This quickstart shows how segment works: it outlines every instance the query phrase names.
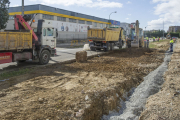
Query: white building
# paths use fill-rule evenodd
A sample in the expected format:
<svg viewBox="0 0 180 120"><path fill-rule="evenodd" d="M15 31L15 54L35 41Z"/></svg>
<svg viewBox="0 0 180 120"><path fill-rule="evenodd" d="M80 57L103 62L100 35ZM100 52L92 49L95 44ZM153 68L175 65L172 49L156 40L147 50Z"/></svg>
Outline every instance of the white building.
<svg viewBox="0 0 180 120"><path fill-rule="evenodd" d="M32 15L37 14L35 20L42 19L52 20L54 27L58 29L58 36L57 43L69 43L73 40L86 40L87 38L87 29L88 25L90 28L102 28L100 29L107 27L110 23L110 26L117 27L119 27L120 23L120 22L112 20L110 21L107 19L105 19L93 16L83 14L74 12L52 7L47 6L39 4L35 5L29 5L24 7L25 12L23 13L25 14ZM9 10L10 19L8 22L6 30L7 29L13 29L14 27L14 23L13 16L19 14L21 14L21 10L22 10L21 6L17 7L10 7Z"/></svg>
<svg viewBox="0 0 180 120"><path fill-rule="evenodd" d="M126 32L126 34L127 36L131 34L130 31L131 33L131 24L129 23L122 22L120 25L120 27L123 27Z"/></svg>

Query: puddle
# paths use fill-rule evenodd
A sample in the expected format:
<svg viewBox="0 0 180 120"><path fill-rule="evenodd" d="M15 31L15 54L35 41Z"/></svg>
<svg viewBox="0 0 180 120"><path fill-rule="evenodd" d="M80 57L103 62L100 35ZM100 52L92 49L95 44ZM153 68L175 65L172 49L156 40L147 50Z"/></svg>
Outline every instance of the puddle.
<svg viewBox="0 0 180 120"><path fill-rule="evenodd" d="M5 80L0 80L0 82L3 82L8 80L10 79L3 79Z"/></svg>

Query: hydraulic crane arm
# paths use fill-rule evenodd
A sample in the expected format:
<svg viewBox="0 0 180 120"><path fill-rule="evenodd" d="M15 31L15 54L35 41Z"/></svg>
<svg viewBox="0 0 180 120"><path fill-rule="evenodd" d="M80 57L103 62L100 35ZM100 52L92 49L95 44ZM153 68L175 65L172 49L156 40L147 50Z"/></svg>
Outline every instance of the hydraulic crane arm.
<svg viewBox="0 0 180 120"><path fill-rule="evenodd" d="M15 25L15 30L20 30L21 29L28 30L32 30L32 36L34 41L38 41L38 38L34 32L31 27L27 22L28 21L24 21L26 20L22 17L24 16L19 15L15 15L14 19Z"/></svg>

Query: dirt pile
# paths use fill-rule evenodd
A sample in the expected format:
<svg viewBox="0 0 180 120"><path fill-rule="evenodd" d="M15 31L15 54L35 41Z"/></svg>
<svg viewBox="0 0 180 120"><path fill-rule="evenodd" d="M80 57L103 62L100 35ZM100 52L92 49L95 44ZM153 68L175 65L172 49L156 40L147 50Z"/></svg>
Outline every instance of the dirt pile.
<svg viewBox="0 0 180 120"><path fill-rule="evenodd" d="M87 60L87 52L85 51L79 51L81 52L76 52L76 62L86 62Z"/></svg>
<svg viewBox="0 0 180 120"><path fill-rule="evenodd" d="M160 50L165 50L165 51L169 48L169 44L170 40L168 39L166 40L162 40L159 42L150 42L150 47L151 45L155 47L152 47Z"/></svg>
<svg viewBox="0 0 180 120"><path fill-rule="evenodd" d="M160 91L156 94L149 97L146 106L146 108L141 115L140 120L179 120L180 118L180 79L179 74L180 76L180 51L179 44L180 46L180 41L177 41L176 47L173 54L170 62L168 66L168 70L165 74L164 77L165 81L162 87L161 91Z"/></svg>
<svg viewBox="0 0 180 120"><path fill-rule="evenodd" d="M164 57L164 53L162 51L146 49L141 48L139 49L125 49L111 52L107 55L102 56L93 58L84 63L61 64L57 64L36 70L28 74L12 78L10 80L0 83L0 107L1 105L0 114L0 119L33 119L31 120L52 119L54 120L59 119L65 120L68 119L78 119L89 120L100 119L103 114L108 114L110 110L117 109L118 105L120 108L119 101L120 99L125 92L138 85L142 82L144 76L158 67L162 62Z"/></svg>

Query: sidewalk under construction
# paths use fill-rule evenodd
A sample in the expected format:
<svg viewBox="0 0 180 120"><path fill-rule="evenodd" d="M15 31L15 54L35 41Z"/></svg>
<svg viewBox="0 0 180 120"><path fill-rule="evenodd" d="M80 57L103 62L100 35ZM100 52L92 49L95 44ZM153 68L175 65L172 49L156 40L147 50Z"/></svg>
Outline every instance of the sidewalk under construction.
<svg viewBox="0 0 180 120"><path fill-rule="evenodd" d="M99 119L105 114L109 114L109 111L116 110L118 111L121 108L120 103L120 99L124 99L123 94L129 91L131 88L136 87L142 82L144 77L154 70L163 62L164 57L164 53L168 48L170 44L166 43L162 46L163 50L136 48L117 50L113 51L106 55L98 56L94 58L88 59L88 61L83 63L55 64L49 67L39 68L27 74L15 77L10 78L9 80L4 82L0 82L1 89L0 94L0 104L1 108L0 113L0 119L64 119L62 120L71 119L75 119L90 120Z"/></svg>

